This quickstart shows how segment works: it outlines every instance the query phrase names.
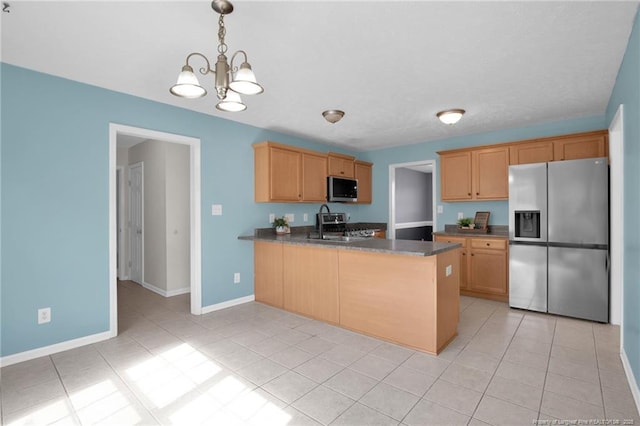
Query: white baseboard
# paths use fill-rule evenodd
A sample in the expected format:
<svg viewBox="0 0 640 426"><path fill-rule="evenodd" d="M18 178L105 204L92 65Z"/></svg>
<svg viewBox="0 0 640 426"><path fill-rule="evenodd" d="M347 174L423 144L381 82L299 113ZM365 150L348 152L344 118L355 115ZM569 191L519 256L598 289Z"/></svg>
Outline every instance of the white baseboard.
<svg viewBox="0 0 640 426"><path fill-rule="evenodd" d="M620 354L624 370L636 405L636 409L640 415L640 390L637 382L634 375L624 348L622 348L621 354Z"/></svg>
<svg viewBox="0 0 640 426"><path fill-rule="evenodd" d="M208 306L202 307L201 314L204 314L231 307L236 306L242 304L251 302L255 300L255 295L254 294L247 296Z"/></svg>
<svg viewBox="0 0 640 426"><path fill-rule="evenodd" d="M186 287L178 289L168 291L148 283L144 282L143 281L142 286L147 289L164 297L170 297L188 293L190 293L190 287Z"/></svg>
<svg viewBox="0 0 640 426"><path fill-rule="evenodd" d="M34 349L3 357L0 358L0 367L4 367L10 365L61 352L72 349L110 339L111 338L116 337L117 333L110 331L100 333L66 341L43 347Z"/></svg>

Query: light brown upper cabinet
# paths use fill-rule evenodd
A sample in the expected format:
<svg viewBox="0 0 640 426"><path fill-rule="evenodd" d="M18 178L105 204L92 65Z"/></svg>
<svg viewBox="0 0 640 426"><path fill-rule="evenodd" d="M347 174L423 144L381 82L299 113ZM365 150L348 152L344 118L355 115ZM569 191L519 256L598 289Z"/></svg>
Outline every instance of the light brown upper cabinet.
<svg viewBox="0 0 640 426"><path fill-rule="evenodd" d="M271 142L254 143L254 164L255 192L254 197L256 202L326 202L326 172L327 162L326 155Z"/></svg>
<svg viewBox="0 0 640 426"><path fill-rule="evenodd" d="M529 141L513 142L509 144L511 165L568 160L608 156L608 130L600 130L596 131L549 137Z"/></svg>
<svg viewBox="0 0 640 426"><path fill-rule="evenodd" d="M446 201L497 200L508 199L508 178L509 150L507 146L479 149L474 149L444 152L440 152L441 182L441 200Z"/></svg>
<svg viewBox="0 0 640 426"><path fill-rule="evenodd" d="M329 152L327 156L328 158L328 162L327 175L332 176L337 176L350 178L354 178L355 174L354 165L355 157L343 154Z"/></svg>
<svg viewBox="0 0 640 426"><path fill-rule="evenodd" d="M462 151L464 152L446 153L440 153L441 183L441 199L444 201L453 201L472 200L471 169L471 151Z"/></svg>
<svg viewBox="0 0 640 426"><path fill-rule="evenodd" d="M354 164L355 172L355 177L358 181L358 204L372 204L372 163L356 160Z"/></svg>
<svg viewBox="0 0 640 426"><path fill-rule="evenodd" d="M536 141L532 142L512 145L509 149L510 157L510 164L512 165L536 163L554 161L554 148L553 141Z"/></svg>
<svg viewBox="0 0 640 426"><path fill-rule="evenodd" d="M508 199L508 179L509 151L508 147L498 147L472 151L472 186L473 190L472 199L477 200L493 200Z"/></svg>
<svg viewBox="0 0 640 426"><path fill-rule="evenodd" d="M326 194L327 188L326 181L327 155L302 152L302 201L315 202L326 202Z"/></svg>
<svg viewBox="0 0 640 426"><path fill-rule="evenodd" d="M607 141L608 137L606 133L600 132L593 133L569 136L558 138L553 141L554 151L554 161L559 161L577 159L600 157L607 157Z"/></svg>

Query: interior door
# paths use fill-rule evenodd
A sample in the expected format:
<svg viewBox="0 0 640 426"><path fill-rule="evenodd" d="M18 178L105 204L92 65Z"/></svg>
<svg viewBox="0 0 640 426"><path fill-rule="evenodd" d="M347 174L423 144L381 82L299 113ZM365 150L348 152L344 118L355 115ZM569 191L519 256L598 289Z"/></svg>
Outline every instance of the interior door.
<svg viewBox="0 0 640 426"><path fill-rule="evenodd" d="M130 228L129 232L130 240L130 274L131 280L142 285L143 281L143 213L144 205L143 201L144 191L144 179L143 163L137 163L129 167L129 199L130 213L129 222Z"/></svg>

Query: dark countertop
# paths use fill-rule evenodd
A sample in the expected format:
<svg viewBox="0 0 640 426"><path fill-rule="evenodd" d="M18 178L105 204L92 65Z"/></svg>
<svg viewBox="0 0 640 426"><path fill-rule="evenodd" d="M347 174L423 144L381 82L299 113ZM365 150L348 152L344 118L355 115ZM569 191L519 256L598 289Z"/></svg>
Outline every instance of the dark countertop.
<svg viewBox="0 0 640 426"><path fill-rule="evenodd" d="M465 231L459 231L456 225L445 225L445 230L443 231L434 232L433 235L464 237L495 238L509 238L508 225L490 225L487 233L480 233Z"/></svg>
<svg viewBox="0 0 640 426"><path fill-rule="evenodd" d="M376 238L368 238L345 242L327 240L309 239L306 237L306 233L294 233L282 236L275 235L272 230L270 234L258 232L256 229L256 234L251 236L241 236L237 238L241 240L262 241L297 245L330 247L338 249L393 254L411 256L431 256L461 247L461 245L456 243L430 242L407 240L392 240Z"/></svg>

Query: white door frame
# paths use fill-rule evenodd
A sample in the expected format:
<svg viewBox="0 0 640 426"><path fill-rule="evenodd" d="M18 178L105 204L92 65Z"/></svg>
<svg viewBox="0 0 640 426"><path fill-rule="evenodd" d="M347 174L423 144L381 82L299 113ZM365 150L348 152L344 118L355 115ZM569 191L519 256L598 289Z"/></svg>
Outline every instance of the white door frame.
<svg viewBox="0 0 640 426"><path fill-rule="evenodd" d="M117 180L118 184L117 193L118 201L117 224L118 258L119 262L117 266L117 275L119 279L125 280L129 277L126 258L124 257L126 244L125 237L129 234L124 232L124 230L128 220L125 210L126 180L124 172L125 168L121 166L116 167Z"/></svg>
<svg viewBox="0 0 640 426"><path fill-rule="evenodd" d="M145 206L144 201L144 162L137 162L128 166L128 181L129 179L128 192L128 245L129 249L127 259L129 280L130 279L144 287L144 268L145 246L144 211ZM137 237L137 228L134 232L133 226L136 221L133 213L133 191L131 190L132 174L132 168L139 167L141 172L140 209L140 251L138 254L134 248L138 246L134 242ZM139 256L140 277L133 273L134 269L134 258Z"/></svg>
<svg viewBox="0 0 640 426"><path fill-rule="evenodd" d="M393 164L389 164L389 222L387 232L389 239L396 239L396 227L395 223L396 209L395 203L396 169L419 166L431 166L432 174L432 206L433 210L432 217L432 227L435 232L436 228L437 212L436 199L436 160L423 160L419 161Z"/></svg>
<svg viewBox="0 0 640 426"><path fill-rule="evenodd" d="M620 104L609 126L610 187L610 254L611 258L610 289L610 322L614 324L620 324L622 332L623 314L624 252L624 234L623 229L624 221L624 107ZM624 332L620 336L622 349Z"/></svg>
<svg viewBox="0 0 640 426"><path fill-rule="evenodd" d="M109 123L109 271L110 293L110 332L117 335L117 234L116 211L116 158L117 136L119 134L188 145L190 149L190 234L191 266L190 270L191 314L200 315L202 310L201 288L201 158L200 139L191 137L113 123Z"/></svg>

